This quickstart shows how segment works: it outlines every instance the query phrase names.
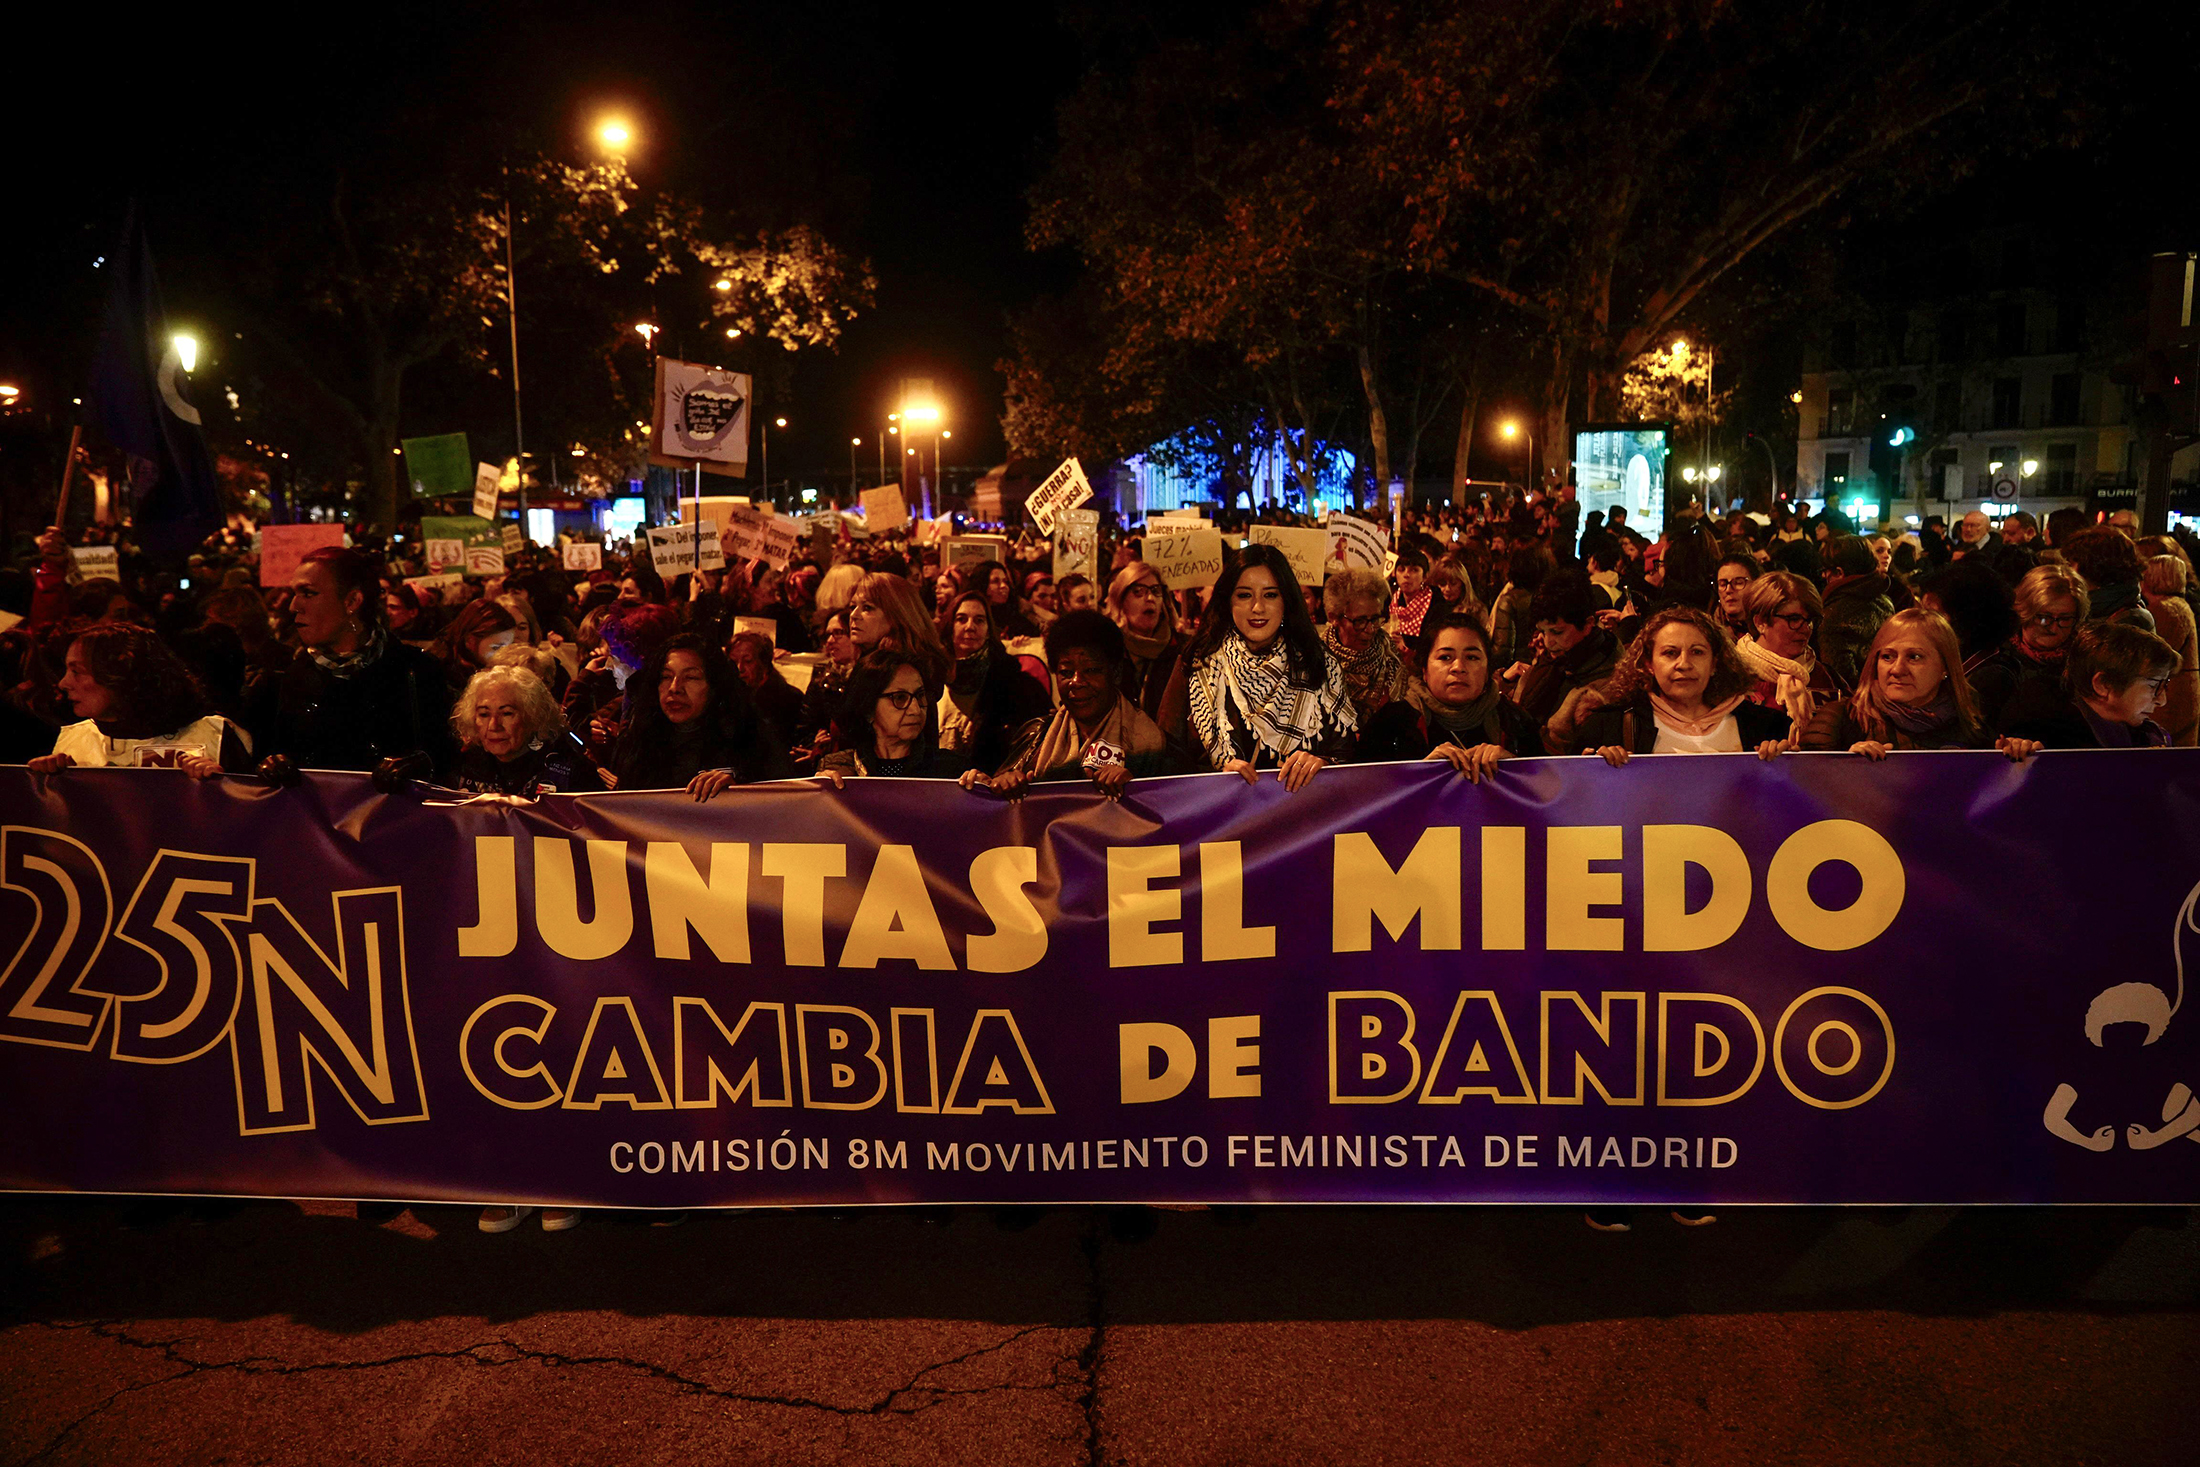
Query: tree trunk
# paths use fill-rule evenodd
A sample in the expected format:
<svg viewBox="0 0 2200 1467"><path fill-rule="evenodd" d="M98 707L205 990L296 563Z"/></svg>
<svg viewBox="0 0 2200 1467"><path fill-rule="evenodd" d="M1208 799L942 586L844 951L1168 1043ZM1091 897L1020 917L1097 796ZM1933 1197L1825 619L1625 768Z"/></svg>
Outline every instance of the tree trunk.
<svg viewBox="0 0 2200 1467"><path fill-rule="evenodd" d="M402 368L378 365L372 372L365 483L367 515L372 526L378 526L385 535L394 535L401 505L405 502L407 483L398 455Z"/></svg>
<svg viewBox="0 0 2200 1467"><path fill-rule="evenodd" d="M1471 455L1478 424L1480 358L1478 353L1461 383L1462 401L1457 432L1451 494L1453 507L1462 507L1466 501L1466 487L1471 476Z"/></svg>
<svg viewBox="0 0 2200 1467"><path fill-rule="evenodd" d="M1369 347L1363 342L1358 349L1358 365L1368 410L1369 436L1374 456L1375 508L1386 517L1390 512L1391 448L1388 422Z"/></svg>

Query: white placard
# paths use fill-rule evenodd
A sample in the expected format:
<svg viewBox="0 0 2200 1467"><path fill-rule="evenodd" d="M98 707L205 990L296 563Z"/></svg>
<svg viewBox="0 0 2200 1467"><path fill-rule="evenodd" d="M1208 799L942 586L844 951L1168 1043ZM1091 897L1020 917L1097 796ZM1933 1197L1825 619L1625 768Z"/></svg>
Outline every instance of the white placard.
<svg viewBox="0 0 2200 1467"><path fill-rule="evenodd" d="M745 472L752 382L747 374L722 371L708 366L660 358L657 363L657 391L653 443L655 454L678 461L701 461L723 472Z"/></svg>
<svg viewBox="0 0 2200 1467"><path fill-rule="evenodd" d="M865 527L873 534L883 534L908 526L909 518L901 489L894 484L863 491L861 496Z"/></svg>
<svg viewBox="0 0 2200 1467"><path fill-rule="evenodd" d="M516 522L504 522L501 527L502 550L508 555L515 554L525 545L526 541L523 531Z"/></svg>
<svg viewBox="0 0 2200 1467"><path fill-rule="evenodd" d="M801 537L801 526L794 518L774 514L763 524L759 555L766 564L776 570L785 570L791 562Z"/></svg>
<svg viewBox="0 0 2200 1467"><path fill-rule="evenodd" d="M505 573L505 557L502 545L486 545L474 544L465 547L464 561L466 574L480 576L497 576Z"/></svg>
<svg viewBox="0 0 2200 1467"><path fill-rule="evenodd" d="M463 584L463 575L456 572L405 578L404 583L416 591L430 591L438 593L458 587Z"/></svg>
<svg viewBox="0 0 2200 1467"><path fill-rule="evenodd" d="M1096 578L1099 516L1095 510L1071 509L1061 512L1054 535L1053 573L1057 581L1070 574L1080 574Z"/></svg>
<svg viewBox="0 0 2200 1467"><path fill-rule="evenodd" d="M1388 531L1380 525L1339 512L1331 512L1327 521L1332 543L1330 555L1349 565L1380 569L1384 566L1390 543Z"/></svg>
<svg viewBox="0 0 2200 1467"><path fill-rule="evenodd" d="M72 547L70 552L76 577L82 581L102 579L119 581L119 560L117 548L110 546Z"/></svg>
<svg viewBox="0 0 2200 1467"><path fill-rule="evenodd" d="M722 568L725 562L716 524L708 519L693 525L674 525L651 529L647 533L653 566L662 578L701 569Z"/></svg>
<svg viewBox="0 0 2200 1467"><path fill-rule="evenodd" d="M944 543L943 569L966 563L988 560L1006 563L1008 543L1005 537L992 535L950 536Z"/></svg>
<svg viewBox="0 0 2200 1467"><path fill-rule="evenodd" d="M1304 586L1319 586L1325 582L1329 549L1329 531L1324 528L1296 528L1255 524L1249 530L1251 543L1273 545L1282 552L1290 563L1299 583Z"/></svg>
<svg viewBox="0 0 2200 1467"><path fill-rule="evenodd" d="M568 542L563 548L563 565L566 570L588 572L600 570L602 565L602 545L592 542Z"/></svg>
<svg viewBox="0 0 2200 1467"><path fill-rule="evenodd" d="M1144 533L1148 538L1156 538L1174 534L1192 533L1211 528L1202 520L1197 518L1163 517L1152 517L1147 520Z"/></svg>
<svg viewBox="0 0 2200 1467"><path fill-rule="evenodd" d="M1220 534L1213 529L1196 529L1152 538L1145 543L1143 559L1172 591L1213 585L1222 575L1224 551Z"/></svg>
<svg viewBox="0 0 2200 1467"><path fill-rule="evenodd" d="M465 542L457 539L430 539L425 542L425 560L431 569L448 566L465 564Z"/></svg>
<svg viewBox="0 0 2200 1467"><path fill-rule="evenodd" d="M478 462L473 491L473 513L478 517L489 520L497 518L502 471L498 465Z"/></svg>
<svg viewBox="0 0 2200 1467"><path fill-rule="evenodd" d="M1080 506L1092 497L1093 490L1076 457L1070 457L1026 497L1025 508L1042 533L1052 536L1061 514Z"/></svg>
<svg viewBox="0 0 2200 1467"><path fill-rule="evenodd" d="M777 621L773 618L756 616L736 616L734 620L734 634L753 633L762 636L776 648Z"/></svg>

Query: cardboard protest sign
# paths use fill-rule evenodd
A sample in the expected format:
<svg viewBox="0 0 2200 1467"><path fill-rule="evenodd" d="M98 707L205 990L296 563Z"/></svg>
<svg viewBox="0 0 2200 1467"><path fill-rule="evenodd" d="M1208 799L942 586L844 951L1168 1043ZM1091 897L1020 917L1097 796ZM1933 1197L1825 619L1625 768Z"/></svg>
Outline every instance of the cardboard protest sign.
<svg viewBox="0 0 2200 1467"><path fill-rule="evenodd" d="M667 578L694 570L723 568L725 562L716 524L705 519L693 525L676 525L650 529L647 533L652 562L659 575Z"/></svg>
<svg viewBox="0 0 2200 1467"><path fill-rule="evenodd" d="M473 488L473 511L476 516L486 519L494 519L498 512L501 476L502 472L499 466L487 463L477 463Z"/></svg>
<svg viewBox="0 0 2200 1467"><path fill-rule="evenodd" d="M1327 522L1332 544L1329 554L1332 559L1340 559L1347 565L1381 569L1389 547L1389 534L1382 526L1339 512L1331 512Z"/></svg>
<svg viewBox="0 0 2200 1467"><path fill-rule="evenodd" d="M463 585L463 575L457 572L405 578L404 584L420 592L432 592L438 594Z"/></svg>
<svg viewBox="0 0 2200 1467"><path fill-rule="evenodd" d="M906 527L910 521L901 489L893 484L863 491L861 495L865 526L871 533L882 534Z"/></svg>
<svg viewBox="0 0 2200 1467"><path fill-rule="evenodd" d="M75 579L82 581L102 579L119 580L119 558L117 548L110 546L92 546L71 548L72 567Z"/></svg>
<svg viewBox="0 0 2200 1467"><path fill-rule="evenodd" d="M341 524L308 524L264 527L261 533L260 583L262 587L288 586L305 555L316 549L343 546L345 530Z"/></svg>
<svg viewBox="0 0 2200 1467"><path fill-rule="evenodd" d="M1057 580L1071 574L1096 575L1099 515L1095 510L1071 509L1060 514L1054 534L1053 573Z"/></svg>
<svg viewBox="0 0 2200 1467"><path fill-rule="evenodd" d="M989 560L1006 563L1008 543L1005 537L994 535L950 536L944 543L943 556L943 569L966 563Z"/></svg>
<svg viewBox="0 0 2200 1467"><path fill-rule="evenodd" d="M800 527L797 521L787 516L775 515L769 517L762 527L759 557L772 569L784 571L792 559L800 538Z"/></svg>
<svg viewBox="0 0 2200 1467"><path fill-rule="evenodd" d="M722 550L729 556L744 559L760 559L765 517L763 513L747 508L736 508L728 512L721 535Z"/></svg>
<svg viewBox="0 0 2200 1467"><path fill-rule="evenodd" d="M744 478L752 393L749 375L665 358L656 359L650 460L665 466L686 467L699 463L707 472Z"/></svg>
<svg viewBox="0 0 2200 1467"><path fill-rule="evenodd" d="M602 565L602 545L592 542L569 542L563 549L563 565L566 570L589 572L600 570Z"/></svg>
<svg viewBox="0 0 2200 1467"><path fill-rule="evenodd" d="M1026 497L1025 508L1042 533L1052 535L1060 516L1065 512L1076 508L1091 498L1093 491L1076 457L1070 457Z"/></svg>
<svg viewBox="0 0 2200 1467"><path fill-rule="evenodd" d="M1299 583L1304 586L1320 586L1326 578L1330 534L1325 528L1297 528L1255 524L1249 530L1250 543L1274 545L1289 560Z"/></svg>
<svg viewBox="0 0 2200 1467"><path fill-rule="evenodd" d="M1144 533L1149 539L1171 534L1190 533L1209 528L1204 521L1196 517L1188 518L1163 516L1151 517L1146 521Z"/></svg>
<svg viewBox="0 0 2200 1467"><path fill-rule="evenodd" d="M501 547L505 554L510 555L519 551L525 545L526 540L520 526L513 522L507 522L501 525Z"/></svg>
<svg viewBox="0 0 2200 1467"><path fill-rule="evenodd" d="M1143 559L1172 591L1213 585L1222 575L1224 551L1220 534L1212 529L1195 529L1187 532L1149 538L1145 543Z"/></svg>
<svg viewBox="0 0 2200 1467"><path fill-rule="evenodd" d="M433 568L464 564L466 546L463 540L444 538L425 540L424 557L426 564Z"/></svg>
<svg viewBox="0 0 2200 1467"><path fill-rule="evenodd" d="M505 556L501 545L473 544L465 548L465 573L469 575L488 576L498 576L505 573Z"/></svg>
<svg viewBox="0 0 2200 1467"><path fill-rule="evenodd" d="M751 633L762 636L776 646L777 621L773 618L756 616L736 616L734 620L734 634Z"/></svg>
<svg viewBox="0 0 2200 1467"><path fill-rule="evenodd" d="M501 536L495 522L471 515L431 515L420 518L420 534L424 540L452 539L465 544L501 544Z"/></svg>
<svg viewBox="0 0 2200 1467"><path fill-rule="evenodd" d="M475 470L466 435L459 433L401 440L401 445L412 494L418 498L465 496L474 492Z"/></svg>

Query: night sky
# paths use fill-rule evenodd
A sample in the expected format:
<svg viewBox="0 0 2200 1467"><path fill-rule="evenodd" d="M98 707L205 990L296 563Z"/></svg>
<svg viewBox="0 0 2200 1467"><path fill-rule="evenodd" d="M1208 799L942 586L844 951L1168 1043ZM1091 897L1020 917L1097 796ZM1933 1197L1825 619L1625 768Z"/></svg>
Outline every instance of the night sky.
<svg viewBox="0 0 2200 1467"><path fill-rule="evenodd" d="M808 0L799 5L491 5L370 7L342 31L295 9L215 22L177 11L148 29L134 12L111 12L54 39L52 55L74 58L12 87L31 126L9 158L12 197L0 250L0 376L54 401L79 394L104 286L91 261L108 252L130 196L145 210L173 316L195 309L196 261L215 261L252 223L252 191L312 179L385 142L392 126L490 148L492 136L530 137L579 161L588 125L607 107L632 115L645 134L633 170L762 224L812 223L875 266L878 309L857 322L836 353L804 352L791 401L761 406L792 423L773 443L774 471L846 469L848 436L862 434L866 461L901 376L933 376L956 429L951 464L1000 461L998 358L1006 352L1006 311L1047 287L1063 267L1023 250L1024 191L1047 154L1055 105L1079 76L1079 47L1048 5L983 10ZM466 427L441 420L428 377L408 388L406 433ZM522 340L524 374L560 371Z"/></svg>

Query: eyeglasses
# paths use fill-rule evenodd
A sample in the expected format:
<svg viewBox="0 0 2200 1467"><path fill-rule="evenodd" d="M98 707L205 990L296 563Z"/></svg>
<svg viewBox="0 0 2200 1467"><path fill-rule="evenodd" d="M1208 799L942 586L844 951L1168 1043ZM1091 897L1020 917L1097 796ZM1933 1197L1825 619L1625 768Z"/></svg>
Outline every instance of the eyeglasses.
<svg viewBox="0 0 2200 1467"><path fill-rule="evenodd" d="M1347 616L1339 619L1341 623L1361 631L1371 631L1382 625L1383 619L1380 615L1367 615L1365 616Z"/></svg>
<svg viewBox="0 0 2200 1467"><path fill-rule="evenodd" d="M1159 597L1164 594L1164 588L1156 582L1142 580L1134 582L1125 588L1122 594L1125 599L1135 595Z"/></svg>
<svg viewBox="0 0 2200 1467"><path fill-rule="evenodd" d="M2147 687L2154 698L2159 699L2162 695L2167 683L2175 674L2156 679L2143 678L2135 680L2135 685L2143 685Z"/></svg>
<svg viewBox="0 0 2200 1467"><path fill-rule="evenodd" d="M2075 625L2078 619L2076 614L2053 614L2041 613L2028 618L2031 624L2045 630L2066 629Z"/></svg>
<svg viewBox="0 0 2200 1467"><path fill-rule="evenodd" d="M905 690L891 690L879 694L880 700L888 704L897 712L906 711L911 705L920 701L923 696L921 692Z"/></svg>
<svg viewBox="0 0 2200 1467"><path fill-rule="evenodd" d="M1717 590L1725 591L1743 588L1751 584L1753 578L1747 577L1721 577L1716 583Z"/></svg>
<svg viewBox="0 0 2200 1467"><path fill-rule="evenodd" d="M1815 618L1806 613L1777 613L1768 619L1785 624L1791 631L1800 632L1809 630L1815 623Z"/></svg>

